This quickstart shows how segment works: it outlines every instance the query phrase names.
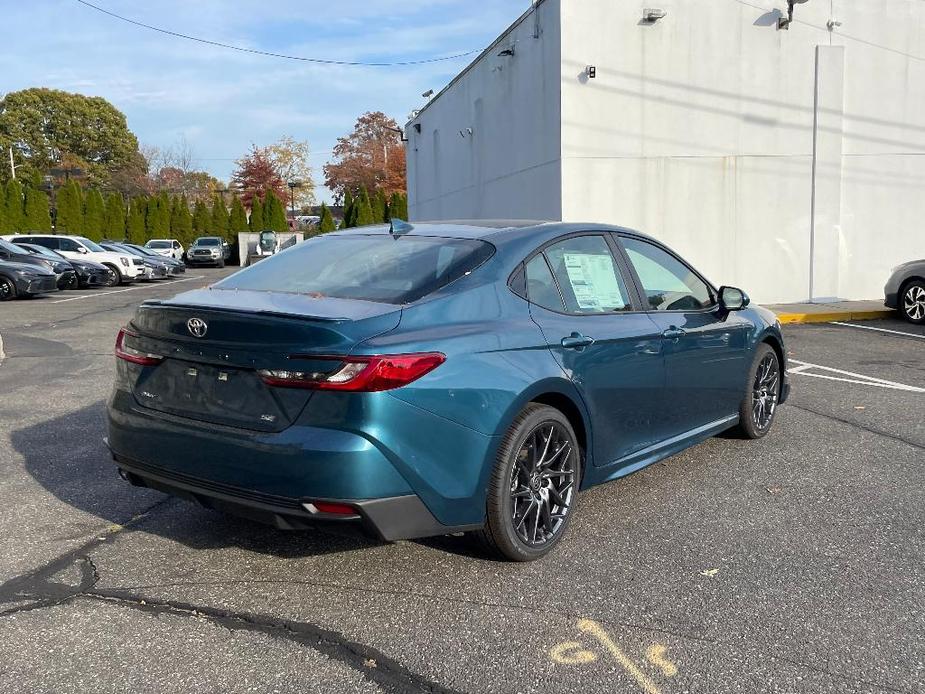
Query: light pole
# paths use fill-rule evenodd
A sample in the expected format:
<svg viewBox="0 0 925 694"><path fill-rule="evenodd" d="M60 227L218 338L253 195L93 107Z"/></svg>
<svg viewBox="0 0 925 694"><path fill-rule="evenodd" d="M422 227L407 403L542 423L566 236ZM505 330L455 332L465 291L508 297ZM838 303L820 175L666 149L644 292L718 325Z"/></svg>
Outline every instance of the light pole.
<svg viewBox="0 0 925 694"><path fill-rule="evenodd" d="M291 219L295 220L294 193L295 189L303 187L303 182L296 180L287 182L290 192L290 203Z"/></svg>

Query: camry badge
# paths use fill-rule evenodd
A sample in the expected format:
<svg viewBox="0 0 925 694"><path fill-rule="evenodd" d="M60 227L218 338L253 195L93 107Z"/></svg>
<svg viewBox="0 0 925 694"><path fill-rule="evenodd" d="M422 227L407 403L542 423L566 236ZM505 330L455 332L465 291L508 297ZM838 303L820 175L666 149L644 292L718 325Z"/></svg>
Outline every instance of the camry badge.
<svg viewBox="0 0 925 694"><path fill-rule="evenodd" d="M191 335L197 338L202 338L206 335L208 328L207 324L202 319L196 318L190 318L187 323L187 327Z"/></svg>

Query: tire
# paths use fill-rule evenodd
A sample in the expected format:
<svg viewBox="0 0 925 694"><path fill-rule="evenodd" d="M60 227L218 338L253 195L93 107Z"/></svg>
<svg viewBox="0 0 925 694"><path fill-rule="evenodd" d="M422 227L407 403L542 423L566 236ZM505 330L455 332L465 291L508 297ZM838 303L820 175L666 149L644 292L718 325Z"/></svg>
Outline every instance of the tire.
<svg viewBox="0 0 925 694"><path fill-rule="evenodd" d="M223 269L225 266L225 262L223 258L222 261L221 259L217 265L217 266L219 269Z"/></svg>
<svg viewBox="0 0 925 694"><path fill-rule="evenodd" d="M774 349L766 343L762 343L758 347L746 381L744 397L740 406L738 432L745 439L760 439L767 435L772 427L780 398L782 383L780 361Z"/></svg>
<svg viewBox="0 0 925 694"><path fill-rule="evenodd" d="M523 562L539 559L551 551L563 537L576 507L583 457L576 435L569 421L560 411L548 406L531 403L516 417L499 447L488 489L485 527L473 534L491 554L507 560ZM538 451L540 468L535 463Z"/></svg>
<svg viewBox="0 0 925 694"><path fill-rule="evenodd" d="M15 283L10 279L6 277L0 276L0 301L5 301L15 299L18 295Z"/></svg>
<svg viewBox="0 0 925 694"><path fill-rule="evenodd" d="M106 264L106 266L113 274L105 284L105 286L109 287L113 287L122 284L124 280L121 273L118 268L114 265L110 264Z"/></svg>
<svg viewBox="0 0 925 694"><path fill-rule="evenodd" d="M898 304L898 308L904 319L913 324L921 325L925 324L925 281L916 279L906 283L899 294Z"/></svg>

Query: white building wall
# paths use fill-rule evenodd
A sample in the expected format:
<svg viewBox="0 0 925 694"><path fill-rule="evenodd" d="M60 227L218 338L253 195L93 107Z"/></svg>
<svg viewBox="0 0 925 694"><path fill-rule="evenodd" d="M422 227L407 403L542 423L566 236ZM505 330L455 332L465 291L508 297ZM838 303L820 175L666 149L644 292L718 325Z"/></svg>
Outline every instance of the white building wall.
<svg viewBox="0 0 925 694"><path fill-rule="evenodd" d="M533 13L527 13L407 126L409 214L412 220L513 218L522 219L557 219L561 218L560 109L559 75L560 55L558 0L547 0ZM500 51L513 49L514 56L499 56Z"/></svg>
<svg viewBox="0 0 925 694"><path fill-rule="evenodd" d="M440 173L463 162L479 172L482 187L448 187L434 176L426 196L431 200L455 200L450 214L410 191L413 205L420 199L430 218L461 216L537 218L608 222L641 229L674 247L716 282L741 285L759 302L877 298L893 265L925 255L925 5L921 0L812 0L796 7L796 20L788 31L776 30L776 21L786 9L785 0L660 0L644 5L664 8L669 15L653 24L641 23L643 5L607 0L548 0L539 7L546 15L541 43L561 41L561 69L543 73L542 81L560 80L561 131L548 116L531 118L536 104L486 90L477 76L490 68L496 51L480 61L421 114L432 130L468 111L467 100L482 98L486 110L497 100L519 128L511 149L492 150L493 159L444 158ZM536 190L521 166L505 165L525 142L544 143L559 138L561 179L558 214L547 197L549 180ZM537 89L536 74L551 67L518 49L509 75L530 79L531 93ZM586 79L586 66L596 66L597 79ZM550 57L559 51L546 46L537 53ZM416 171L416 162L409 150L409 170ZM561 29L553 30L555 13L561 18ZM829 31L830 18L843 24Z"/></svg>

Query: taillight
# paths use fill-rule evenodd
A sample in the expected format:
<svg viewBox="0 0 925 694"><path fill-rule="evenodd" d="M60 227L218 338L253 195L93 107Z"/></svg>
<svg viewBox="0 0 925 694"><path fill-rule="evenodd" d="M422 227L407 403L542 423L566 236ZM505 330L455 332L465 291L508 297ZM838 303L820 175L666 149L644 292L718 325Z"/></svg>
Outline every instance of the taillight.
<svg viewBox="0 0 925 694"><path fill-rule="evenodd" d="M343 362L342 366L334 373L321 373L290 370L261 370L257 373L266 384L277 387L362 392L377 392L400 388L420 378L445 362L445 355L438 353L372 356L368 357L325 357L325 359Z"/></svg>
<svg viewBox="0 0 925 694"><path fill-rule="evenodd" d="M119 358L129 362L145 366L152 366L162 363L164 356L144 352L125 346L125 336L138 337L138 335L123 328L118 333L115 345L115 355Z"/></svg>

